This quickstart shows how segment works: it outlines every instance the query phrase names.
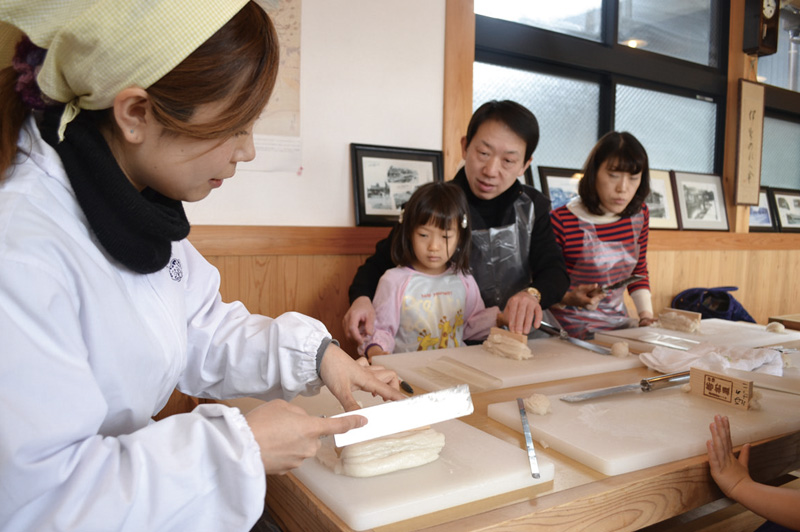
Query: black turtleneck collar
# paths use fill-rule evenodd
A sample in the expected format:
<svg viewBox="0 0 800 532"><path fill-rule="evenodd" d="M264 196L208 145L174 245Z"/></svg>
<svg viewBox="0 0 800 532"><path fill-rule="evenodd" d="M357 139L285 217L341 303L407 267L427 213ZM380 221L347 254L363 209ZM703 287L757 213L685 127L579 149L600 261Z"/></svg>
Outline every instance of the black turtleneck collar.
<svg viewBox="0 0 800 532"><path fill-rule="evenodd" d="M151 189L146 189L140 193L126 177L113 156L107 143L95 124L91 111L82 111L67 127L64 141L58 143L57 130L60 118L60 112L47 112L39 127L43 138L59 154L79 204L100 244L115 259L133 271L144 274L156 272L165 267L171 255L171 242L188 237L190 226L180 201L170 199Z"/></svg>
<svg viewBox="0 0 800 532"><path fill-rule="evenodd" d="M473 229L484 229L492 227L499 227L514 222L505 218L510 213L513 219L514 213L508 209L511 205L523 192L521 183L517 180L505 191L493 199L487 200L478 198L472 191L469 185L463 166L454 177L453 182L459 185L464 191L466 195L468 204L472 207L474 213L478 214L481 219L472 219Z"/></svg>

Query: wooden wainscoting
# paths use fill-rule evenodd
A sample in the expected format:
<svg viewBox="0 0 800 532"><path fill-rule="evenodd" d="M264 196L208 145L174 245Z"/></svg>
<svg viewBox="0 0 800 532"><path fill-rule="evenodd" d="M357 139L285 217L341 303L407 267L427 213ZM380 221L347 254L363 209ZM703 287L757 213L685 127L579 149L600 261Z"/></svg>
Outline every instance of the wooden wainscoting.
<svg viewBox="0 0 800 532"><path fill-rule="evenodd" d="M374 244L388 233L388 228L338 227L194 226L189 238L201 253L220 270L222 278L221 292L225 301L240 299L250 311L274 316L292 309L321 320L336 338L344 339L341 319L348 306L347 290L357 268L374 251ZM800 312L800 234L762 233L751 234L698 231L666 231L652 230L650 234L648 257L654 308L657 312L670 304L673 297L684 289L694 287L739 286L735 296L759 323L766 323L768 316Z"/></svg>
<svg viewBox="0 0 800 532"><path fill-rule="evenodd" d="M389 228L347 227L195 226L188 239L221 272L221 292L224 301L241 300L251 312L274 316L289 311L297 311L321 320L347 351L354 355L356 346L345 340L341 320L349 305L347 291L357 269L374 250L375 243L388 234ZM648 257L655 313L669 306L673 297L684 289L694 287L739 286L735 296L759 323L766 323L769 316L800 312L800 234L759 233L749 234L735 233L653 230L650 234ZM178 396L167 405L171 413L192 408L194 404Z"/></svg>

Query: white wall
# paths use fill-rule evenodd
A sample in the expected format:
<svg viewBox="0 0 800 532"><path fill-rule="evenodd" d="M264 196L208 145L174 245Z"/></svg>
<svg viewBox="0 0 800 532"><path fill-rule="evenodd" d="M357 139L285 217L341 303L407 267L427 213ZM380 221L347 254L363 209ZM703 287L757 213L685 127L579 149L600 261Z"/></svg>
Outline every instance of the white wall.
<svg viewBox="0 0 800 532"><path fill-rule="evenodd" d="M300 104L303 172L301 176L290 173L264 173L241 171L203 201L184 205L192 224L212 224L330 226L354 226L354 208L348 144L355 143L442 150L445 0L302 0Z"/></svg>

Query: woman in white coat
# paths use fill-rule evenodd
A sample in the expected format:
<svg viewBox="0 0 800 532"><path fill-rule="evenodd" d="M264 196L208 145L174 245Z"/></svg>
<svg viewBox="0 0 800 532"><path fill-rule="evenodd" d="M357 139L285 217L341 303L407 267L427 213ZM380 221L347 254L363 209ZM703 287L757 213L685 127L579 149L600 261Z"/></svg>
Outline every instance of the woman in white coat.
<svg viewBox="0 0 800 532"><path fill-rule="evenodd" d="M0 530L247 531L262 514L267 473L284 473L316 453L320 436L347 431L366 422L362 416L319 419L286 402L297 394L311 394L325 383L348 411L358 408L351 390L363 389L390 399L402 399L395 373L364 368L338 348L321 322L293 312L272 318L249 314L241 303L223 304L219 294L219 273L185 240L190 228L180 202L200 200L235 173L236 163L254 158L252 126L269 99L278 67L276 35L267 15L251 0L204 2L201 8L181 0L126 0L122 2L3 0L0 17L30 36L17 46L12 67L0 71L0 457ZM213 398L253 396L270 401L246 415L220 404L201 405L191 413L152 422L176 386L189 395Z"/></svg>

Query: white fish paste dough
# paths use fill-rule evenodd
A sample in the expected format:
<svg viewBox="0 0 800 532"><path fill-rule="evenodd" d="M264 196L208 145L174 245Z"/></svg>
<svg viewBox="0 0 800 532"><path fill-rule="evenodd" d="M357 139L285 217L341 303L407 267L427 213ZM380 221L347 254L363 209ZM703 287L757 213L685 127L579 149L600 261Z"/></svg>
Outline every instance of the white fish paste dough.
<svg viewBox="0 0 800 532"><path fill-rule="evenodd" d="M331 441L327 446L324 442L317 455L317 460L337 473L353 477L371 477L420 466L436 460L445 444L445 435L430 428L422 430L412 430L347 446L341 449L341 454L337 455Z"/></svg>

